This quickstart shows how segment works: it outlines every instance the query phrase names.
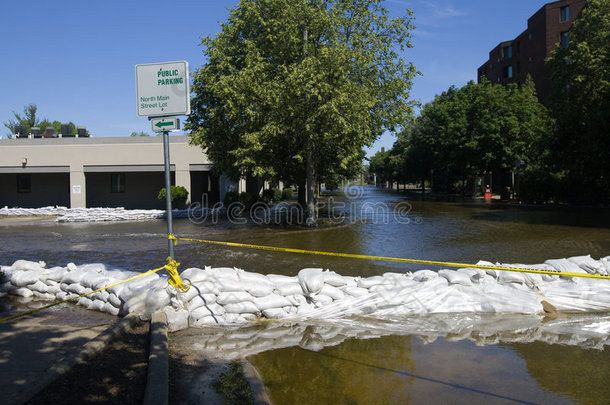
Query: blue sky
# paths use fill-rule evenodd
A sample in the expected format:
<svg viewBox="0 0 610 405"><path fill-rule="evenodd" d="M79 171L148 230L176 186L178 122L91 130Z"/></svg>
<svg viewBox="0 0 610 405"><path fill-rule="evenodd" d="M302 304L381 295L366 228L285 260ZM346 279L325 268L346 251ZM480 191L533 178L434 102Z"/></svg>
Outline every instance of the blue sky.
<svg viewBox="0 0 610 405"><path fill-rule="evenodd" d="M191 73L205 63L199 38L220 32L220 23L226 21L230 8L237 4L239 0L176 0L168 1L146 0L54 0L6 0L0 7L3 17L0 27L0 41L3 57L0 66L0 124L13 117L12 111L21 112L28 103L37 104L40 117L86 126L94 137L129 136L132 131L151 133L148 118L136 116L135 64L188 60ZM423 75L415 79L411 96L423 104L452 85L461 86L476 78L477 68L486 61L489 51L501 41L512 39L526 29L527 19L547 2L543 0L388 0L385 5L395 17L411 7L415 14L414 48L406 50L403 58L413 62ZM384 134L367 153L372 154L382 147L391 148L394 138L389 134ZM8 131L3 125L0 133L4 137Z"/></svg>

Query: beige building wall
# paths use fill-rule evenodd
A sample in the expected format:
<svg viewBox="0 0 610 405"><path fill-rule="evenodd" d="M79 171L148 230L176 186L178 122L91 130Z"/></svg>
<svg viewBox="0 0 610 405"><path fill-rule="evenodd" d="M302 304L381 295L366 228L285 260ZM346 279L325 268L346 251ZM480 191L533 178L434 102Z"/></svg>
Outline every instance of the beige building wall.
<svg viewBox="0 0 610 405"><path fill-rule="evenodd" d="M68 192L70 207L87 207L88 195L87 185L93 188L94 194L103 195L103 188L110 192L109 177L111 173L125 173L126 178L131 179L132 191L122 197L129 205L134 203L134 199L146 197L141 193L153 193L164 186L164 182L158 185L158 179L164 179L164 161L163 142L161 136L143 137L71 138L7 139L0 142L0 205L8 205L7 201L21 198L22 204L12 204L23 206L32 204L31 200L41 196L40 180L42 174L56 173L58 177L53 177L53 183L46 183L44 192L63 196ZM185 186L191 197L191 171L210 171L213 165L199 146L190 146L188 136L170 136L170 161L176 185ZM28 195L17 192L16 178L18 174L31 174L32 182L32 193ZM57 205L62 205L66 201L56 197ZM68 190L60 190L68 182ZM141 208L148 208L149 202ZM122 196L114 196L120 200Z"/></svg>

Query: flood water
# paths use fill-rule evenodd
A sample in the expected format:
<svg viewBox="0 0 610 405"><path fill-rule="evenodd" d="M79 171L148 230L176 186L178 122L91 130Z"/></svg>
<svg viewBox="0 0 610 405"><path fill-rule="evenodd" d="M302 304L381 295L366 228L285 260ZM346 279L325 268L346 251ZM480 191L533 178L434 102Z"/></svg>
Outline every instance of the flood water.
<svg viewBox="0 0 610 405"><path fill-rule="evenodd" d="M519 343L501 342L485 344L457 336L443 336L429 341L416 334L383 333L364 339L345 332L343 338L320 345L314 351L305 344L294 344L249 354L248 360L258 369L272 402L279 404L338 403L605 403L610 396L610 353L607 347L603 350L523 339ZM320 211L330 216L326 225L311 229L276 224L273 216L259 225L249 216L230 222L225 216L174 220L174 232L177 236L314 250L469 263L485 260L509 263L540 263L548 259L590 254L596 259L610 255L610 212L602 209L576 209L511 207L501 203L424 201L370 188L354 188L334 195L331 206L327 201ZM9 265L17 259L44 260L48 266L100 262L130 270L143 271L163 265L167 254L166 224L162 221L86 224L55 223L51 220L21 221L3 217L0 221L1 264ZM419 265L296 254L217 246L180 241L174 250L181 268L211 266L233 266L254 272L296 275L300 269L308 267L328 268L341 274L365 276L434 267ZM314 326L312 335L322 335Z"/></svg>

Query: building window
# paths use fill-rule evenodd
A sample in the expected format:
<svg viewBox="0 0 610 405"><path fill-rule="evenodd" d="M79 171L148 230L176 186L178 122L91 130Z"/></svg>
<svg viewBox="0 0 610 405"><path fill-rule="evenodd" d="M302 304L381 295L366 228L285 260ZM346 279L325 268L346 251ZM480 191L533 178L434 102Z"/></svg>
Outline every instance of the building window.
<svg viewBox="0 0 610 405"><path fill-rule="evenodd" d="M111 174L111 193L123 193L126 191L125 186L125 173L114 173L116 174Z"/></svg>
<svg viewBox="0 0 610 405"><path fill-rule="evenodd" d="M503 49L504 59L511 59L512 57L512 46L504 46Z"/></svg>
<svg viewBox="0 0 610 405"><path fill-rule="evenodd" d="M564 6L560 8L561 16L561 22L566 22L570 20L570 11L569 6Z"/></svg>
<svg viewBox="0 0 610 405"><path fill-rule="evenodd" d="M561 32L561 38L560 43L562 48L567 48L569 45L569 31L563 31L565 32Z"/></svg>
<svg viewBox="0 0 610 405"><path fill-rule="evenodd" d="M503 69L503 78L508 79L512 78L513 76L513 70L511 65L507 66L506 65Z"/></svg>
<svg viewBox="0 0 610 405"><path fill-rule="evenodd" d="M17 192L20 193L31 193L31 175L29 174L18 174L17 177Z"/></svg>

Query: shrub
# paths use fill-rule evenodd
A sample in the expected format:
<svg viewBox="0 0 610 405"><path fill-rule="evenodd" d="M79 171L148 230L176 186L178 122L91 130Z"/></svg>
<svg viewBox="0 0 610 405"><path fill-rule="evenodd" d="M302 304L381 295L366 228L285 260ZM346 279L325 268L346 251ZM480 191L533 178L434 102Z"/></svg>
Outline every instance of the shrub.
<svg viewBox="0 0 610 405"><path fill-rule="evenodd" d="M223 203L226 207L235 202L239 201L239 194L235 191L228 191L225 195L224 200L223 198Z"/></svg>
<svg viewBox="0 0 610 405"><path fill-rule="evenodd" d="M185 187L181 186L170 186L171 196L171 200L172 208L175 208L184 204L188 197L188 192ZM157 198L161 201L166 201L166 189L162 188L158 194Z"/></svg>
<svg viewBox="0 0 610 405"><path fill-rule="evenodd" d="M243 192L239 194L239 202L241 203L247 208L251 207L252 205L258 201L258 196L255 195L247 192Z"/></svg>
<svg viewBox="0 0 610 405"><path fill-rule="evenodd" d="M264 201L268 203L280 201L282 198L282 192L283 191L278 188L273 188L271 189L267 189L263 191L262 197Z"/></svg>
<svg viewBox="0 0 610 405"><path fill-rule="evenodd" d="M288 188L284 188L282 192L281 199L284 200L292 199L293 197L293 191L291 188L287 187Z"/></svg>
<svg viewBox="0 0 610 405"><path fill-rule="evenodd" d="M282 195L283 193L281 189L277 188L273 188L272 191L273 191L274 201L281 201L282 199Z"/></svg>

